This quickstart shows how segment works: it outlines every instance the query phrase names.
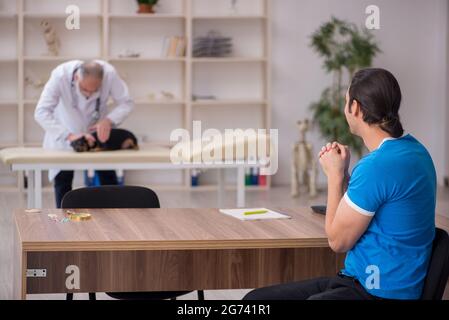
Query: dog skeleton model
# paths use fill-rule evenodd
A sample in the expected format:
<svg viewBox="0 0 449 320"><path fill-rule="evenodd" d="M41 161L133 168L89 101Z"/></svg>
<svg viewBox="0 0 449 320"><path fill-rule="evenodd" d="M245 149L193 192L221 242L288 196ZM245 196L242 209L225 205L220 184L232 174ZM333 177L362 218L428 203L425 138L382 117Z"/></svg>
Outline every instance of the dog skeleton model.
<svg viewBox="0 0 449 320"><path fill-rule="evenodd" d="M43 28L44 36L47 46L50 55L54 56L58 56L59 54L60 45L60 41L56 31L54 27L46 20L42 20L41 23L41 27Z"/></svg>
<svg viewBox="0 0 449 320"><path fill-rule="evenodd" d="M310 197L315 197L317 193L316 185L317 171L316 163L313 157L313 148L311 144L307 143L306 138L306 134L310 127L309 119L307 120L297 122L300 133L300 141L294 144L292 152L291 185L291 193L294 198L300 195L300 186L305 185L308 189Z"/></svg>

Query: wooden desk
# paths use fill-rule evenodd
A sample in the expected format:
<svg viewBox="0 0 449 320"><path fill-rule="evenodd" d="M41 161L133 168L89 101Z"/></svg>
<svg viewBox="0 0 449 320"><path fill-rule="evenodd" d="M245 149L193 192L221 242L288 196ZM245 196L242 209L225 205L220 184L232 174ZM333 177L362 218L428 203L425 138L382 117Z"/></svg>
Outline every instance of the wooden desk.
<svg viewBox="0 0 449 320"><path fill-rule="evenodd" d="M92 220L83 222L56 222L47 217L51 212L62 218L65 214L60 210L45 210L41 213L26 213L22 210L15 212L15 235L14 296L18 299L26 299L26 294L81 292L123 292L227 289L246 289L322 276L334 276L340 267L343 260L330 250L324 230L324 217L310 213L309 209L275 209L293 216L291 220L279 220L244 222L222 214L215 209L128 209L88 210L93 216ZM80 288L75 290L66 289L66 267L75 264L80 269ZM46 276L39 278L26 276L27 269L46 269Z"/></svg>

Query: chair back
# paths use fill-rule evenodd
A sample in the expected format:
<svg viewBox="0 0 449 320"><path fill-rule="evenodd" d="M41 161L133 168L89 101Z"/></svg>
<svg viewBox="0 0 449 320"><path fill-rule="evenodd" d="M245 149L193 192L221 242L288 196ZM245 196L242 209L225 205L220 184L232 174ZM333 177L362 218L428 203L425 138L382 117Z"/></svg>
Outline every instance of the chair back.
<svg viewBox="0 0 449 320"><path fill-rule="evenodd" d="M128 208L132 209L143 208L160 208L160 203L158 197L155 192L147 188L132 186L101 186L99 187L90 187L78 189L68 192L64 197L62 201L62 208L67 209L84 209L107 208Z"/></svg>
<svg viewBox="0 0 449 320"><path fill-rule="evenodd" d="M432 253L430 259L428 272L426 277L421 300L441 300L443 296L449 275L449 236L446 231L437 228L433 245Z"/></svg>

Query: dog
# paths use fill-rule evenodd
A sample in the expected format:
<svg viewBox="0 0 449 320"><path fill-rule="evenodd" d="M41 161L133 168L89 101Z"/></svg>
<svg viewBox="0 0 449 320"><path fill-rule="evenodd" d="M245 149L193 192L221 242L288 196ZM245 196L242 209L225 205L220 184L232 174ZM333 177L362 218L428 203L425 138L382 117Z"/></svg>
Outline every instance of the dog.
<svg viewBox="0 0 449 320"><path fill-rule="evenodd" d="M96 142L92 144L89 144L85 137L76 140L71 143L72 148L77 152L95 152L106 151L129 150L139 150L138 141L134 134L127 130L121 129L112 129L110 136L108 141L104 143L99 142L97 133L95 132L91 135L95 138Z"/></svg>

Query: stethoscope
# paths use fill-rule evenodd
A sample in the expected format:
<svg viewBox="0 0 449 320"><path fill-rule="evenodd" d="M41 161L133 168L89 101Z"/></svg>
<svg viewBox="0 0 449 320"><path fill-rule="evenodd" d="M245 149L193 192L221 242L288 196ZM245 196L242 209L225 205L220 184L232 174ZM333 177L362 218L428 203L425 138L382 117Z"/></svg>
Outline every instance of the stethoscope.
<svg viewBox="0 0 449 320"><path fill-rule="evenodd" d="M72 93L73 107L76 109L78 105L78 96L75 87L75 79L76 73L80 70L81 66L77 66L74 70L72 76L71 87ZM95 110L93 114L92 120L92 124L95 124L99 122L101 116L100 113L101 101L101 97L98 97L96 100Z"/></svg>

